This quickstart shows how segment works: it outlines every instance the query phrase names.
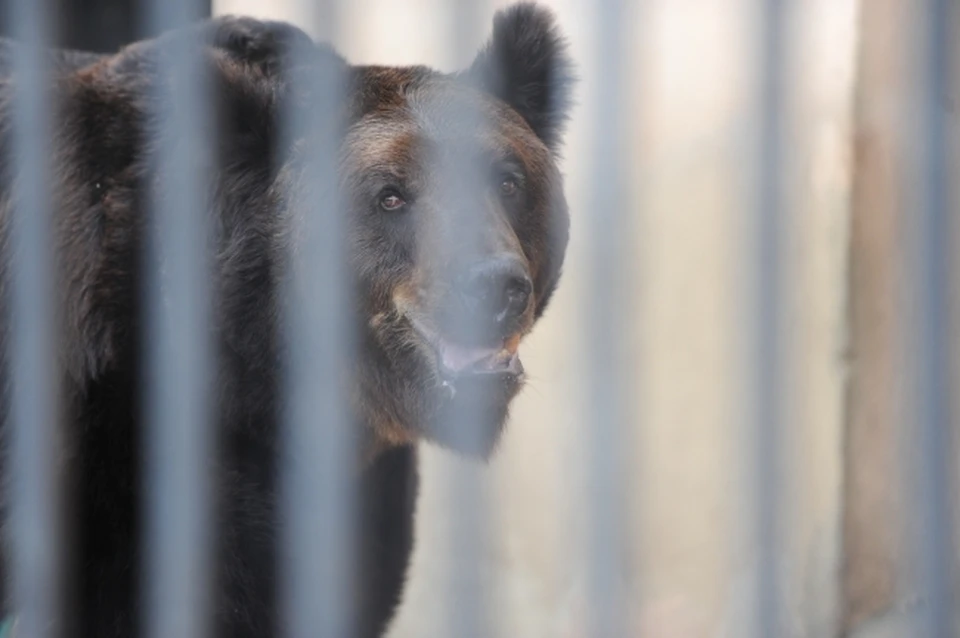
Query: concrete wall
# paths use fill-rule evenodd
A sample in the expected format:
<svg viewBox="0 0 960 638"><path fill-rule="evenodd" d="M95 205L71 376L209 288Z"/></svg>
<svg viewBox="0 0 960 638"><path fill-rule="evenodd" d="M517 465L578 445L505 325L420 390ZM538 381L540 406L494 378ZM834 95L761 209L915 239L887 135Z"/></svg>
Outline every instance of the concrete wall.
<svg viewBox="0 0 960 638"><path fill-rule="evenodd" d="M920 424L911 411L908 372L913 354L905 338L911 317L910 289L904 286L907 229L916 209L915 173L921 117L917 101L921 62L914 56L927 48L915 38L922 32L912 5L894 0L875 0L861 18L854 142L854 175L850 255L850 377L848 405L843 567L844 623L853 635L865 638L922 635L921 616L929 600L916 581L910 552L924 519L914 507L919 501L913 461ZM947 117L945 136L950 176L960 167L960 122L957 118L960 86L956 82L944 88L939 106ZM953 411L944 424L953 447L947 455L954 487L957 483L958 458L957 405L954 397ZM953 520L954 550L939 557L957 576L958 506L955 488L947 492ZM949 196L947 221L952 227L954 246L959 239L960 187L954 178ZM960 285L954 276L945 291L954 318L959 309ZM960 28L960 1L950 0L954 33ZM955 349L958 343L953 320L945 347ZM954 48L953 80L960 61L960 49ZM960 616L955 617L951 636L960 631ZM948 381L955 388L957 376Z"/></svg>
<svg viewBox="0 0 960 638"><path fill-rule="evenodd" d="M623 158L632 191L622 204L632 249L629 265L634 285L622 291L631 309L631 331L621 341L632 369L625 372L632 390L622 497L629 543L621 579L632 635L659 638L742 638L749 626L756 541L749 532L750 447L745 375L751 334L744 308L747 300L750 133L757 126L749 98L757 62L752 4L746 0L647 0L624 24L629 39L629 122L623 130ZM505 443L490 467L478 467L431 448L424 448L424 486L418 522L418 543L406 598L390 638L442 637L443 602L450 571L441 549L451 546L444 489L453 476L468 475L481 485L491 511L481 548L482 582L495 623L489 635L553 638L585 638L586 571L580 550L586 525L584 466L592 422L585 410L579 355L584 351L585 253L591 217L586 201L594 89L599 70L592 56L593 3L552 0L584 77L564 162L573 214L573 237L566 275L555 302L522 351L532 381L515 406ZM806 0L789 18L792 39L789 192L792 220L787 237L787 345L790 391L786 409L784 489L780 503L784 512L785 606L793 635L822 638L833 634L837 618L842 472L846 276L850 189L850 141L856 17L856 0ZM353 62L426 63L450 69L444 34L450 3L439 0L352 0L336 44ZM278 0L218 0L215 11L297 19L294 3Z"/></svg>

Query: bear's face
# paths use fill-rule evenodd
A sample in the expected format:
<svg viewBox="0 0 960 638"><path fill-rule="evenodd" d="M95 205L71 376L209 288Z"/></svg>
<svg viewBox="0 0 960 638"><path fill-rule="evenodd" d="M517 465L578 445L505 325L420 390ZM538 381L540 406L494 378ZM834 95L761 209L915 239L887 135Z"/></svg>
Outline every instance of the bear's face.
<svg viewBox="0 0 960 638"><path fill-rule="evenodd" d="M559 130L565 115L570 68L548 14L527 4L498 15L492 40L468 71L450 76L422 68L357 67L353 72L362 98L344 144L342 176L352 222L351 249L364 324L360 408L366 421L387 441L407 441L423 436L463 452L485 456L493 449L506 418L508 405L524 381L519 345L542 312L556 286L567 241L568 215L555 155Z"/></svg>

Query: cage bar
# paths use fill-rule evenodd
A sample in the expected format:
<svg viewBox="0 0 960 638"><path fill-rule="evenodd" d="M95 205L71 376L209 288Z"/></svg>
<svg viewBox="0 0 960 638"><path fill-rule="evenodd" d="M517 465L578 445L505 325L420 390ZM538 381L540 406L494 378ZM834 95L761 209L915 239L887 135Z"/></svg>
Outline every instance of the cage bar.
<svg viewBox="0 0 960 638"><path fill-rule="evenodd" d="M908 553L907 581L920 606L918 635L941 638L955 635L953 512L955 496L951 466L952 432L955 423L951 404L951 356L955 345L948 296L957 262L951 257L954 226L951 213L948 149L948 97L953 73L951 58L954 18L950 0L929 0L917 4L912 56L915 67L912 102L905 130L910 132L907 201L904 208L905 272L903 310L907 380L907 408L899 442L902 447L910 516L906 516Z"/></svg>
<svg viewBox="0 0 960 638"><path fill-rule="evenodd" d="M32 638L51 638L63 635L63 567L60 468L57 463L64 441L58 429L60 418L59 372L55 336L56 325L54 232L50 191L53 111L48 83L50 71L45 47L50 40L50 19L47 3L42 0L18 0L7 3L7 17L20 43L14 54L14 71L18 79L13 99L11 177L13 186L10 224L11 294L8 376L11 389L9 399L10 452L7 478L10 502L9 518L11 567L9 600L16 611L17 631Z"/></svg>
<svg viewBox="0 0 960 638"><path fill-rule="evenodd" d="M214 440L211 421L214 371L209 331L211 310L210 261L210 216L208 190L212 175L212 115L199 38L178 36L180 41L154 41L161 82L151 89L155 111L148 114L148 149L152 150L147 254L144 278L145 431L144 438L145 481L147 501L144 535L146 554L143 577L145 635L154 638L203 638L210 629L213 507L210 472ZM159 33L183 27L204 17L193 0L154 0L141 8L147 32Z"/></svg>
<svg viewBox="0 0 960 638"><path fill-rule="evenodd" d="M783 395L785 380L784 306L786 297L783 290L785 284L783 247L788 211L784 200L785 178L784 152L786 97L786 46L789 34L785 18L789 0L761 0L759 7L759 62L756 94L759 128L757 134L755 181L752 185L753 202L750 210L753 235L748 246L752 254L750 314L755 325L749 383L750 422L753 452L750 496L753 500L750 508L757 549L756 586L757 614L753 631L756 638L777 638L784 634L783 615L780 605L782 600L781 529L783 482Z"/></svg>
<svg viewBox="0 0 960 638"><path fill-rule="evenodd" d="M449 522L445 582L450 583L445 598L442 635L454 635L466 638L485 638L497 635L490 612L489 593L483 586L483 566L481 559L491 526L491 511L482 477L470 468L452 466L444 488L444 502ZM451 4L449 22L440 21L446 32L443 36L449 47L448 60L459 66L470 64L485 33L491 8L488 0L463 0ZM483 193L487 174L474 158L462 154L456 145L460 139L443 139L436 157L424 158L440 166L439 185L464 184L466 193ZM462 449L477 448L483 433L483 416L469 406L460 405L440 427L451 432L458 441L453 445ZM446 240L461 241L464 252L480 255L480 233L475 220L463 208L469 204L444 199L452 204L443 211L457 217L451 225L460 229L456 237L448 234ZM456 128L470 136L495 125L481 111L464 108L453 113ZM426 237L426 254L443 252L440 246L430 245L445 238L430 232ZM482 329L479 323L468 320L462 330L468 340L476 338ZM478 319L488 311L481 306L474 315ZM444 191L443 197L456 197L453 191Z"/></svg>
<svg viewBox="0 0 960 638"><path fill-rule="evenodd" d="M347 223L338 193L337 165L345 90L336 74L309 50L293 47L288 74L296 70L296 93L310 96L310 106L292 100L284 122L285 148L298 141L296 156L285 159L303 175L294 185L296 198L284 212L292 223L283 338L287 369L285 380L284 456L281 461L281 606L283 635L289 638L348 638L356 631L351 611L356 584L352 577L355 568L353 534L356 522L355 466L358 460L356 435L349 421L350 376L354 336L349 327L350 294L345 252ZM306 28L320 41L332 40L340 20L340 2L304 2L299 9L307 18Z"/></svg>
<svg viewBox="0 0 960 638"><path fill-rule="evenodd" d="M589 610L586 635L597 638L627 637L624 561L628 539L626 510L625 469L633 454L622 447L627 440L627 384L621 338L630 330L627 292L636 275L628 272L628 241L623 230L629 222L624 213L631 210L623 205L627 188L623 167L622 134L626 120L625 105L629 80L627 73L624 19L629 13L625 3L614 0L603 0L594 4L595 63L592 69L594 117L590 150L591 156L586 210L581 212L588 239L584 343L586 349L584 373L588 394L584 422L588 424L586 465L588 502L584 504L589 522L586 541L588 597Z"/></svg>

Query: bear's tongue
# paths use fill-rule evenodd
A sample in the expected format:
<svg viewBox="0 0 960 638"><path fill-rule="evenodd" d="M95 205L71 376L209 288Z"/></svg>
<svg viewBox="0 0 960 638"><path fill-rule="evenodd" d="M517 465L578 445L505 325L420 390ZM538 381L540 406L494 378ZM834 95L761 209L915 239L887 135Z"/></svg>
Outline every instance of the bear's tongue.
<svg viewBox="0 0 960 638"><path fill-rule="evenodd" d="M476 366L483 362L492 361L499 351L500 347L460 345L445 341L441 341L438 349L442 363L448 369L455 372L460 372L468 368Z"/></svg>
<svg viewBox="0 0 960 638"><path fill-rule="evenodd" d="M516 359L520 338L518 334L495 346L473 346L458 344L441 339L438 344L438 351L442 365L448 370L458 373L468 369L477 370L495 371L502 368L508 368L511 361Z"/></svg>

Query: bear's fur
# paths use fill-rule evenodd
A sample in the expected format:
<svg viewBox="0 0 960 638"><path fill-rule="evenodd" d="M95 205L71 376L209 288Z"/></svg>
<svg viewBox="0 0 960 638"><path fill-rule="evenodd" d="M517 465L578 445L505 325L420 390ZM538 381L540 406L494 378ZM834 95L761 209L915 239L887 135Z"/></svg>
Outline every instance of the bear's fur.
<svg viewBox="0 0 960 638"><path fill-rule="evenodd" d="M567 241L568 215L556 158L570 102L571 65L551 14L523 3L496 15L491 39L468 69L450 75L423 67L353 66L291 25L225 17L129 46L112 56L60 51L53 54L57 111L52 192L62 318L61 360L68 430L76 449L67 457L73 482L71 552L76 564L77 635L116 638L137 635L140 614L141 515L141 266L150 192L149 140L157 111L153 88L165 81L159 58L188 38L200 38L218 109L218 131L213 180L215 340L218 367L216 495L217 587L214 628L217 636L236 638L273 636L277 633L276 582L279 362L287 351L276 325L283 306L280 279L290 246L290 217L298 209L297 144L282 144L282 118L311 104L310 92L297 84L298 65L323 66L343 81L340 200L349 219L348 255L354 286L358 352L351 406L363 449L357 461L361 497L358 637L381 636L399 601L411 550L417 480L416 441L425 439L485 458L495 446L509 403L524 381L515 346L541 315L557 285ZM11 161L11 98L16 82L9 65L14 43L0 44L0 242L7 248L15 167ZM450 160L469 156L481 172L453 185L438 178ZM465 407L478 409L480 436L460 438L449 420ZM6 258L0 268L3 353L8 348L9 268ZM465 314L484 319L477 335L461 336L455 327ZM475 232L473 249L463 249L461 221ZM486 287L480 292L458 293L462 280ZM476 114L473 126L457 125L457 114ZM488 301L504 311L486 316Z"/></svg>

